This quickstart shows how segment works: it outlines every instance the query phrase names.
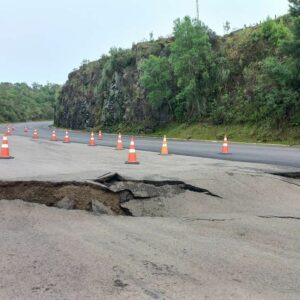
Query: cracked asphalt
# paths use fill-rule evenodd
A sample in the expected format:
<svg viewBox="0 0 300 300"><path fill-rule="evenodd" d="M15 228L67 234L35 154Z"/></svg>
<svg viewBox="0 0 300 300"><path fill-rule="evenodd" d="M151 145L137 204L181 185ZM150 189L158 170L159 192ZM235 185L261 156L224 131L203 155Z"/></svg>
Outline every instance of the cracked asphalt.
<svg viewBox="0 0 300 300"><path fill-rule="evenodd" d="M126 165L127 151L120 152L104 146L92 148L78 143L69 145L42 140L36 142L24 137L12 136L9 140L14 160L1 161L0 180L33 180L54 181L75 180L82 181L94 179L109 172L134 179L147 180L178 180L209 191L221 198L202 193L187 191L158 199L136 200L129 204L141 215L136 217L97 215L85 211L60 209L18 200L0 200L0 299L202 299L300 299L300 220L300 179L285 178L269 174L280 172L299 172L299 168L265 164L244 163L178 155L163 157L151 152L137 151L141 165Z"/></svg>

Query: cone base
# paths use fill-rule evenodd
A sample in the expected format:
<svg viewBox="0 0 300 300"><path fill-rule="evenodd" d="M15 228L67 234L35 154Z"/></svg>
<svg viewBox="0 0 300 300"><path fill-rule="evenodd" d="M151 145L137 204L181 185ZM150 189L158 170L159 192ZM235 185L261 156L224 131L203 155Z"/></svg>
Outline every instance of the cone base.
<svg viewBox="0 0 300 300"><path fill-rule="evenodd" d="M228 152L221 152L218 154L226 155L230 155L232 153Z"/></svg>
<svg viewBox="0 0 300 300"><path fill-rule="evenodd" d="M95 144L88 144L88 146L98 146Z"/></svg>
<svg viewBox="0 0 300 300"><path fill-rule="evenodd" d="M63 141L63 143L68 144L71 142L67 142Z"/></svg>
<svg viewBox="0 0 300 300"><path fill-rule="evenodd" d="M132 162L126 161L125 164L136 164L136 165L141 163L137 161L136 162Z"/></svg>
<svg viewBox="0 0 300 300"><path fill-rule="evenodd" d="M0 159L14 159L14 157L13 156L3 157L5 156L0 156Z"/></svg>

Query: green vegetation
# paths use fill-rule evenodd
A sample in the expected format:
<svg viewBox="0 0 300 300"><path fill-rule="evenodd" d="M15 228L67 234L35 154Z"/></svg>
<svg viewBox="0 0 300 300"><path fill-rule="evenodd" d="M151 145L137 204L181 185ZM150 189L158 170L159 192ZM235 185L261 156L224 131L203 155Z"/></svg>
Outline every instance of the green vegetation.
<svg viewBox="0 0 300 300"><path fill-rule="evenodd" d="M16 122L32 120L41 120L52 119L54 114L54 108L59 88L59 86L54 84L40 85L35 83L30 86L24 83L18 83L14 84L8 83L0 83L0 122Z"/></svg>
<svg viewBox="0 0 300 300"><path fill-rule="evenodd" d="M227 124L260 124L271 128L291 126L300 124L300 103L298 75L297 60L300 38L297 37L297 18L284 17L277 20L268 20L261 25L253 28L248 28L218 40L217 44L214 48L209 37L209 30L200 22L187 17L182 21L176 20L174 30L175 41L171 44L171 54L168 61L164 63L168 74L174 74L178 89L172 96L168 95L169 103L174 99L173 120L179 122L209 121L214 125ZM163 103L160 98L162 86L157 86L153 84L158 78L154 76L145 78L145 74L151 74L151 69L161 68L159 59L152 57L142 63L142 75L140 80L149 95L156 94L156 105Z"/></svg>
<svg viewBox="0 0 300 300"><path fill-rule="evenodd" d="M176 123L172 122L165 126L157 128L150 133L145 131L144 124L142 123L122 124L118 124L111 126L105 128L105 132L114 133L120 131L124 134L129 135L142 135L154 137L161 137L166 134L168 138L188 139L195 140L204 140L223 141L225 132L228 136L230 142L257 143L268 143L286 145L300 145L300 131L299 127L275 128L271 128L267 126L263 127L261 125L245 124L214 125L210 123ZM97 132L99 130L103 130L103 127L97 126L93 129Z"/></svg>
<svg viewBox="0 0 300 300"><path fill-rule="evenodd" d="M225 133L230 137L230 142L262 143L270 143L288 145L300 145L300 140L299 129L294 127L282 129L271 128L264 128L260 126L252 125L244 125L234 124L226 126L225 125L199 124L189 124L186 123L182 124L171 124L164 128L156 130L151 136L163 136L165 133L170 138L190 139L209 140L213 140L222 141Z"/></svg>
<svg viewBox="0 0 300 300"><path fill-rule="evenodd" d="M185 17L183 21L179 20L176 20L174 26L174 34L175 40L171 46L171 50L170 61L173 68L178 87L178 93L174 96L176 100L175 118L181 120L188 118L189 120L194 121L202 117L207 113L208 109L209 96L213 92L210 77L210 71L212 64L212 47L207 33L207 29L201 22L194 20L193 22L189 17Z"/></svg>
<svg viewBox="0 0 300 300"><path fill-rule="evenodd" d="M171 66L167 58L151 55L140 67L142 72L141 81L145 87L149 92L147 96L151 105L154 110L160 109L163 105L167 105L169 107L170 111L174 112L174 108L176 104L173 98L174 92L176 88L176 82L174 82L174 77Z"/></svg>
<svg viewBox="0 0 300 300"><path fill-rule="evenodd" d="M300 0L290 0L290 14L274 20L269 19L258 25L233 32L222 37L216 35L200 21L185 17L174 22L173 38L153 40L133 45L132 49L126 50L113 48L108 55L95 62L83 64L78 71L72 72L59 97L55 122L59 126L81 129L94 127L109 130L126 129L133 132L149 134L166 132L175 137L192 138L221 138L225 130L236 140L289 143L299 142L300 136ZM226 33L231 29L227 22ZM210 137L205 134L210 132ZM203 128L209 129L204 132Z"/></svg>

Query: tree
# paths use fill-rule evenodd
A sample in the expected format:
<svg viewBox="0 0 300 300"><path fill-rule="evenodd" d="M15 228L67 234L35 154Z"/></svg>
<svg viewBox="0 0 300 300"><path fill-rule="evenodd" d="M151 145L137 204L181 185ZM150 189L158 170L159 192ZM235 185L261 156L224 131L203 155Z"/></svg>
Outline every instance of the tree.
<svg viewBox="0 0 300 300"><path fill-rule="evenodd" d="M154 36L153 32L150 32L149 35L149 41L153 41L154 40Z"/></svg>
<svg viewBox="0 0 300 300"><path fill-rule="evenodd" d="M294 62L293 66L294 70L294 78L293 83L296 88L300 91L300 76L299 72L300 66L300 0L289 0L290 4L290 13L294 16L292 30L293 36L291 40L288 40L284 46L284 48L289 55L293 58Z"/></svg>
<svg viewBox="0 0 300 300"><path fill-rule="evenodd" d="M81 66L87 65L90 61L87 59L83 59L81 63Z"/></svg>
<svg viewBox="0 0 300 300"><path fill-rule="evenodd" d="M186 114L187 118L192 121L195 121L202 117L206 114L208 107L209 91L210 67L212 59L211 54L211 46L206 26L201 22L197 20L193 20L189 17L185 17L183 20L177 19L174 24L174 34L175 40L171 46L171 53L170 60L174 70L174 72L178 80L179 94L177 95L178 107L177 113L182 115Z"/></svg>
<svg viewBox="0 0 300 300"><path fill-rule="evenodd" d="M298 64L300 64L300 17L296 17L294 21L294 25L292 30L293 34L293 39L291 43L290 44L290 49L289 47L290 53L296 59Z"/></svg>
<svg viewBox="0 0 300 300"><path fill-rule="evenodd" d="M228 34L231 28L229 20L228 22L227 20L223 26L224 32L226 34Z"/></svg>
<svg viewBox="0 0 300 300"><path fill-rule="evenodd" d="M288 0L290 4L290 11L291 15L296 17L300 16L300 0Z"/></svg>
<svg viewBox="0 0 300 300"><path fill-rule="evenodd" d="M165 104L167 104L172 114L173 114L173 96L174 78L172 69L170 63L166 57L158 57L153 55L149 55L151 56L143 62L140 67L142 74L140 78L141 85L146 89L148 99L154 109L158 110Z"/></svg>

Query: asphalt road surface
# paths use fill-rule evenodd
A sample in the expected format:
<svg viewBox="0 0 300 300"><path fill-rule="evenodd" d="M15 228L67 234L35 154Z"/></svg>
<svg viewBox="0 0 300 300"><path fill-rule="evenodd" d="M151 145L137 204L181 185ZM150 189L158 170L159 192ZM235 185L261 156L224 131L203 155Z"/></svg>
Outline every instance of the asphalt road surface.
<svg viewBox="0 0 300 300"><path fill-rule="evenodd" d="M215 142L168 140L168 147L171 154L218 159L244 162L261 163L293 167L300 168L300 147L289 147L265 145L245 144L229 144L230 150L230 154L226 155L220 153L222 143ZM14 124L15 129L13 135L32 137L33 129L38 129L39 138L49 140L51 137L52 130L49 126L53 123L50 121L36 122L20 123ZM137 150L142 150L160 153L162 139L147 137L136 137L135 141ZM80 143L88 143L90 135L88 132L74 131L70 130L70 136L71 142ZM97 141L97 145L116 147L117 138L117 134L107 134L103 133L103 140ZM58 140L62 142L65 132L63 129L57 129L56 132ZM123 144L126 149L129 145L129 136L123 136ZM28 133L23 132L25 124L29 130ZM94 137L97 139L97 132Z"/></svg>
<svg viewBox="0 0 300 300"><path fill-rule="evenodd" d="M9 139L15 160L1 160L0 185L0 300L107 299L159 300L166 299L196 300L201 299L227 300L231 299L280 300L300 300L300 239L299 180L271 175L275 172L295 170L291 167L228 161L179 155L161 156L154 152L138 151L139 166L124 164L128 151L116 151L109 147L87 147L88 133L71 132L71 138L85 144L75 143L67 144L49 141L51 133L47 123L31 124L28 137L13 136ZM93 180L104 174L117 172L124 178L161 182L163 186L126 181L111 181L110 191L125 191L125 195L134 195L121 203L133 216L104 215L123 200L110 193L99 193L100 187ZM220 144L170 141L170 151L193 149L199 156L205 147L212 153L220 151ZM66 203L81 203L88 211L59 209L52 205L58 200ZM161 147L161 140L137 138L138 146L145 149L149 145L156 151ZM166 180L179 180L199 189L183 189L181 185L166 185ZM36 142L31 140L33 125L39 128L40 136L45 137ZM102 144L115 146L115 136L105 135ZM19 124L13 133L23 135L23 126ZM232 152L238 149L249 149L245 146L231 145ZM283 151L282 157L292 149L277 147ZM201 189L209 190L211 194L203 193ZM59 138L63 138L63 131L59 131ZM46 201L51 207L40 205Z"/></svg>

